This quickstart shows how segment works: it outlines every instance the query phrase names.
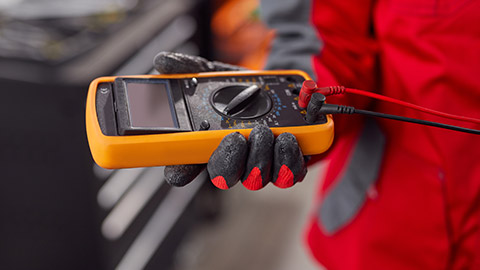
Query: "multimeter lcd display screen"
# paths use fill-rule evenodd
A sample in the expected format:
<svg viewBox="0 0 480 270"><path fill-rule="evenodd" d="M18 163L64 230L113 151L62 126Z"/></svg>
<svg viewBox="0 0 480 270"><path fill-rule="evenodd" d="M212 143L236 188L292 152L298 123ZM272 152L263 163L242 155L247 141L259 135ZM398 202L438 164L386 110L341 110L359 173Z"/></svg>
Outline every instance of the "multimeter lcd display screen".
<svg viewBox="0 0 480 270"><path fill-rule="evenodd" d="M130 112L130 122L133 127L149 127L172 128L176 127L174 120L174 114L169 97L166 83L147 83L127 82L126 87L127 91L129 114Z"/></svg>

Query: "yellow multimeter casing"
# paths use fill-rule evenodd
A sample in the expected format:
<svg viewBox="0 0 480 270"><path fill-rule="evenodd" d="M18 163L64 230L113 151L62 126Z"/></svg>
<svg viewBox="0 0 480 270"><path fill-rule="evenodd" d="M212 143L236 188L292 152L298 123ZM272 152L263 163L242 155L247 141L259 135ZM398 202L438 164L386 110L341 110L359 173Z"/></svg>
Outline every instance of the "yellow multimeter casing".
<svg viewBox="0 0 480 270"><path fill-rule="evenodd" d="M218 72L191 74L122 76L97 78L90 84L86 106L86 128L89 145L93 158L99 166L110 169L169 165L206 163L225 135L236 131L247 137L255 125L264 124L270 127L275 136L285 132L291 132L296 137L304 155L321 154L329 148L333 140L333 121L331 116L320 117L314 124L307 124L304 119L305 111L298 106L298 93L304 80L310 79L306 73L296 70L260 71Z"/></svg>

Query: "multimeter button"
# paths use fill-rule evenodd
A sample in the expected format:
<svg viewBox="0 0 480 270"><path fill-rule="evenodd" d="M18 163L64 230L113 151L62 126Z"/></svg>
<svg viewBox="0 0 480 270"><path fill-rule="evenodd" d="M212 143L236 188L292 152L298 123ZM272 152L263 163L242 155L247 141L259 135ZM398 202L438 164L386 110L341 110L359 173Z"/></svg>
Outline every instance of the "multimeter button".
<svg viewBox="0 0 480 270"><path fill-rule="evenodd" d="M213 106L217 113L228 117L240 119L250 119L259 117L269 112L272 107L272 102L269 96L256 85L247 86L243 85L228 85L213 92L211 98L211 105Z"/></svg>
<svg viewBox="0 0 480 270"><path fill-rule="evenodd" d="M191 81L192 86L197 86L198 84L198 80L196 78L192 78Z"/></svg>
<svg viewBox="0 0 480 270"><path fill-rule="evenodd" d="M201 131L208 130L210 128L210 124L208 120L204 120L200 123L200 127L199 130Z"/></svg>
<svg viewBox="0 0 480 270"><path fill-rule="evenodd" d="M116 105L113 99L112 86L110 83L100 83L97 88L96 99L95 103L96 105L97 117L101 130L104 135L117 135L116 121L115 114L116 110Z"/></svg>

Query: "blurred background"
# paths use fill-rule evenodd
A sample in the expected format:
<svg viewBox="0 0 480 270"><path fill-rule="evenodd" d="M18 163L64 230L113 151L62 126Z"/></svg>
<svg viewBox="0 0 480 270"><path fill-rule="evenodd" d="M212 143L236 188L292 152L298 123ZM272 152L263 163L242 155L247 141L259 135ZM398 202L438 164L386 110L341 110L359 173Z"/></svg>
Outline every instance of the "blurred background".
<svg viewBox="0 0 480 270"><path fill-rule="evenodd" d="M152 72L152 59L158 51L176 51L257 69L262 67L273 33L259 21L258 1L254 0L1 0L0 5L0 78L2 94L0 101L1 130L0 135L0 269L266 269L315 269L315 265L303 245L302 230L309 212L317 176L323 165L311 168L307 179L290 190L281 190L268 186L263 191L249 192L240 185L228 191L215 190L204 174L186 188L171 188L163 181L163 168L144 168L112 171L96 167L89 153L84 126L84 108L88 85L95 77L111 75L143 74Z"/></svg>

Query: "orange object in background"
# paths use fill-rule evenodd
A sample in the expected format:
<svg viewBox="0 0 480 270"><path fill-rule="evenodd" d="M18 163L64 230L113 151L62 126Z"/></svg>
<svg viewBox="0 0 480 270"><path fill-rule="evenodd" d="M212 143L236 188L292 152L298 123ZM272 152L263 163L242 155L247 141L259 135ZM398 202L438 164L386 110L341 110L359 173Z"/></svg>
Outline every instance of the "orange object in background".
<svg viewBox="0 0 480 270"><path fill-rule="evenodd" d="M274 31L267 28L259 18L259 0L227 0L220 3L218 8L214 13L212 20L211 25L216 56L218 60L242 66L251 69L262 69L268 55L271 41L274 36Z"/></svg>

